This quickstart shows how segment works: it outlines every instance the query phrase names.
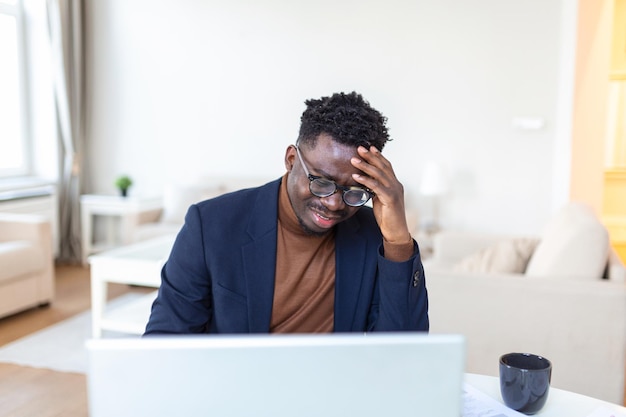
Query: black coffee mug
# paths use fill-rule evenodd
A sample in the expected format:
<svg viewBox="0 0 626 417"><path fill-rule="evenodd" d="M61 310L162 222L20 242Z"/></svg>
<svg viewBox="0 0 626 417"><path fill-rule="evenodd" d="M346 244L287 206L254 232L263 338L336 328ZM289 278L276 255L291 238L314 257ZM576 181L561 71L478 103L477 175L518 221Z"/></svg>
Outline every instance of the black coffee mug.
<svg viewBox="0 0 626 417"><path fill-rule="evenodd" d="M504 403L510 408L528 415L537 413L543 407L547 401L551 377L552 365L548 359L537 355L526 353L509 353L500 357L499 367L500 375L500 385L501 393Z"/></svg>

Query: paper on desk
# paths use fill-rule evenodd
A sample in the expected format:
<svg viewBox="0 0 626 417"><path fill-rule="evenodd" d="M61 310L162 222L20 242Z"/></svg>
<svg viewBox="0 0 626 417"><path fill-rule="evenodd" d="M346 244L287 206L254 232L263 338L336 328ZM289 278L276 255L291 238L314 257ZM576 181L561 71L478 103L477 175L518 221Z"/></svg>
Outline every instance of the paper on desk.
<svg viewBox="0 0 626 417"><path fill-rule="evenodd" d="M472 386L464 382L463 390L462 411L462 417L526 417L525 415L509 408L478 390ZM623 417L621 416L614 416L617 417ZM593 417L597 416L589 416Z"/></svg>
<svg viewBox="0 0 626 417"><path fill-rule="evenodd" d="M597 409L587 417L626 417L626 414L620 412L614 411L609 408L602 406Z"/></svg>

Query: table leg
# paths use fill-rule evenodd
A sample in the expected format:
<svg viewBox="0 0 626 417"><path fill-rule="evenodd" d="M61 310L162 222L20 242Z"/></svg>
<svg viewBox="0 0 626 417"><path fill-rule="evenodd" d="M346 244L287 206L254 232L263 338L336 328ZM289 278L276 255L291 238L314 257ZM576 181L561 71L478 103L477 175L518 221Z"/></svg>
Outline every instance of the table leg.
<svg viewBox="0 0 626 417"><path fill-rule="evenodd" d="M108 282L101 278L97 272L97 268L92 264L91 275L91 285L92 331L92 338L100 338L102 334L101 322L104 314L104 309L106 304L108 289Z"/></svg>
<svg viewBox="0 0 626 417"><path fill-rule="evenodd" d="M121 241L123 245L128 245L134 243L136 230L139 223L139 212L132 212L134 213L129 213L124 216L121 216L120 220L121 224L120 232L121 236Z"/></svg>
<svg viewBox="0 0 626 417"><path fill-rule="evenodd" d="M92 215L90 209L85 205L81 205L81 227L82 231L81 252L82 261L83 265L87 265L87 257L91 254L92 236Z"/></svg>

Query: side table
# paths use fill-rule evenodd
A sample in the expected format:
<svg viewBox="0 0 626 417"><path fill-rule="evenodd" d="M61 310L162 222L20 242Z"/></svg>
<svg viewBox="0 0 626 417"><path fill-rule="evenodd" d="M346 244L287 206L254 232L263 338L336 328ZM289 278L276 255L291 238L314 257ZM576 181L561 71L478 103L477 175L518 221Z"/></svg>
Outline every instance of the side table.
<svg viewBox="0 0 626 417"><path fill-rule="evenodd" d="M162 203L161 198L124 197L111 195L99 195L87 194L81 196L80 202L81 206L82 252L82 259L83 265L86 265L88 256L98 251L117 244L127 244L132 243L132 232L137 225L141 214L150 211L157 210L162 208ZM118 217L120 220L117 242L113 237L114 233L112 221L109 221L107 233L107 246L103 247L98 247L94 241L93 224L94 216L101 216Z"/></svg>

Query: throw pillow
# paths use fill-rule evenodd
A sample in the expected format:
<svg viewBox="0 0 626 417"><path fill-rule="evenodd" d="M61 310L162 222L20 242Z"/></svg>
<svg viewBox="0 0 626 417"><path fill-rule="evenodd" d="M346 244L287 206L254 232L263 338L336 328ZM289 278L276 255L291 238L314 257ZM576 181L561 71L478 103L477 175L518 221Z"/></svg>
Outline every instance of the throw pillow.
<svg viewBox="0 0 626 417"><path fill-rule="evenodd" d="M495 245L488 247L468 256L455 265L454 270L458 272L500 273L524 273L530 258L539 241L531 238L519 238L499 242Z"/></svg>
<svg viewBox="0 0 626 417"><path fill-rule="evenodd" d="M163 209L162 222L171 223L179 225L183 225L185 216L189 207L193 204L203 200L205 190L199 186L174 184L168 184L164 190L163 203Z"/></svg>
<svg viewBox="0 0 626 417"><path fill-rule="evenodd" d="M530 259L526 274L530 276L549 276L554 278L594 280L600 279L606 267L609 255L610 245L608 231L596 216L592 208L588 205L577 202L571 202L559 211L548 224L538 246Z"/></svg>

